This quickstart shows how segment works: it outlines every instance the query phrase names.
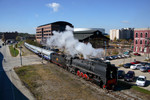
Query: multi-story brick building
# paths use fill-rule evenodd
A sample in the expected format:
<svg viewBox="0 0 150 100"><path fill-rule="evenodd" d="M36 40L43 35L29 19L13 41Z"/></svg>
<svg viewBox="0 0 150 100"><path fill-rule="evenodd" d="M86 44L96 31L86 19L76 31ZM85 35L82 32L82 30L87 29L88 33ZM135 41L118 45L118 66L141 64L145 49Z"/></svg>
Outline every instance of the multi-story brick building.
<svg viewBox="0 0 150 100"><path fill-rule="evenodd" d="M150 28L136 28L138 29L134 29L134 52L143 53L150 53Z"/></svg>
<svg viewBox="0 0 150 100"><path fill-rule="evenodd" d="M39 26L36 28L36 41L39 43L45 43L48 36L54 35L53 34L52 32L55 31L59 31L60 32L65 31L66 25L67 25L73 28L73 25L67 22L62 21L58 21L58 22L51 23Z"/></svg>

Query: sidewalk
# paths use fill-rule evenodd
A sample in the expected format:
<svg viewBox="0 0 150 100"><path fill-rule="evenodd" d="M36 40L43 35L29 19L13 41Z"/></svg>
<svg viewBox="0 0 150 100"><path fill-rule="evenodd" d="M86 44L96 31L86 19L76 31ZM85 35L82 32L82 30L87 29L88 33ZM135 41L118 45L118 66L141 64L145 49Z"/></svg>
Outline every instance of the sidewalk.
<svg viewBox="0 0 150 100"><path fill-rule="evenodd" d="M3 68L5 71L7 75L10 80L15 86L15 87L19 89L21 93L22 92L29 100L35 100L34 96L32 95L28 89L24 86L19 78L13 69L15 67L20 66L20 60L19 62L20 57L19 56L15 57L12 57L10 53L8 45L4 46L3 46L0 51L1 51L6 61L1 64L3 64Z"/></svg>

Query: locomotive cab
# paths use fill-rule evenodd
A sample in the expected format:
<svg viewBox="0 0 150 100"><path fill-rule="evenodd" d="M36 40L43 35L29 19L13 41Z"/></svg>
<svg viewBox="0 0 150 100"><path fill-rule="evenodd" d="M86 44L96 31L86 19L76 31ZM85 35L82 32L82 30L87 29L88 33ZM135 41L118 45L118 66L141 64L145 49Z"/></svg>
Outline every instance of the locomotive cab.
<svg viewBox="0 0 150 100"><path fill-rule="evenodd" d="M108 64L107 67L106 77L107 77L106 87L109 89L113 89L115 86L116 84L117 86L117 70L118 70L115 66L115 65Z"/></svg>

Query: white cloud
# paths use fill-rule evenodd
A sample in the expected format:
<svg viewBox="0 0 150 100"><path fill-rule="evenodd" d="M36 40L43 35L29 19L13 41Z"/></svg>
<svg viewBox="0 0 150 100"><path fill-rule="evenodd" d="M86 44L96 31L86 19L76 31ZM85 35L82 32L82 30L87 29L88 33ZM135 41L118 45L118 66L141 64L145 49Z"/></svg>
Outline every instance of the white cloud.
<svg viewBox="0 0 150 100"><path fill-rule="evenodd" d="M58 3L52 2L54 3L50 3L45 6L52 8L54 12L57 12L60 6L60 4Z"/></svg>
<svg viewBox="0 0 150 100"><path fill-rule="evenodd" d="M121 21L121 23L129 23L129 21Z"/></svg>

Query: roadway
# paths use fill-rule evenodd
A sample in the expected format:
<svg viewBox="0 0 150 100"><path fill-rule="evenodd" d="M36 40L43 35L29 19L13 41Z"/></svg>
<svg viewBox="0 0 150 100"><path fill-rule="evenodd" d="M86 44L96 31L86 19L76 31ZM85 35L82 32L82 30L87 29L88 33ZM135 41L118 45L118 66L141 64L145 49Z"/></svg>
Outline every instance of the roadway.
<svg viewBox="0 0 150 100"><path fill-rule="evenodd" d="M7 44L6 46L2 46L0 49L0 100L28 100L28 99L32 100L36 99L34 97L27 88L23 85L22 84L22 83L19 78L16 74L14 70L12 69L15 67L20 67L21 65L20 60L20 56L16 57L12 57L10 54L9 49ZM22 57L22 64L25 65L37 64L41 64L41 60L38 56L34 55L30 55L32 56L26 56ZM0 39L0 44L1 46L2 42ZM3 60L4 58L5 60L5 61Z"/></svg>
<svg viewBox="0 0 150 100"><path fill-rule="evenodd" d="M2 53L0 53L0 100L28 100L28 98L21 93L13 84L8 77L5 70L3 68L3 63L2 65L3 61L4 55L3 57ZM9 71L6 72L9 73Z"/></svg>

